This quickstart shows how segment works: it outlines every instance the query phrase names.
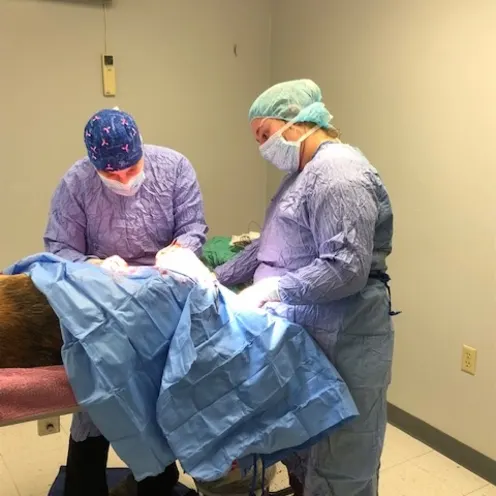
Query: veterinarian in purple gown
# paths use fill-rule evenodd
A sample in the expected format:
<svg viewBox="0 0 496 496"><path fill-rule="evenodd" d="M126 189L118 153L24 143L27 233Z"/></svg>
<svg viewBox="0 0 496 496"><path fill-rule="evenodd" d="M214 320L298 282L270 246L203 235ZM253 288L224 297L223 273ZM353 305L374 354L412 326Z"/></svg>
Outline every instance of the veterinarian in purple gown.
<svg viewBox="0 0 496 496"><path fill-rule="evenodd" d="M71 261L86 261L96 264L111 262L112 266L141 265L157 264L166 247L174 243L200 254L207 232L202 197L194 169L186 157L171 149L144 144L135 121L129 114L116 109L100 111L90 118L84 130L84 138L88 156L75 163L63 177L52 198L48 223L44 237L45 250ZM79 413L73 416L68 458L65 496L106 496L108 492L105 473L109 445L85 413ZM158 481L161 491L176 480L177 470L174 465L167 468Z"/></svg>

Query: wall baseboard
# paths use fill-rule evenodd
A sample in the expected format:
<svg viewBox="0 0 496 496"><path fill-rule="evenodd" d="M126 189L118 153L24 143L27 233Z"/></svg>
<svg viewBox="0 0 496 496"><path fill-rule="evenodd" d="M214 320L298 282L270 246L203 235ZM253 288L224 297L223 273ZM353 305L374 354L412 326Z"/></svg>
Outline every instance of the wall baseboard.
<svg viewBox="0 0 496 496"><path fill-rule="evenodd" d="M438 452L491 483L496 486L496 461L466 445L408 413L393 405L388 402L388 417L389 423L422 442L429 446Z"/></svg>

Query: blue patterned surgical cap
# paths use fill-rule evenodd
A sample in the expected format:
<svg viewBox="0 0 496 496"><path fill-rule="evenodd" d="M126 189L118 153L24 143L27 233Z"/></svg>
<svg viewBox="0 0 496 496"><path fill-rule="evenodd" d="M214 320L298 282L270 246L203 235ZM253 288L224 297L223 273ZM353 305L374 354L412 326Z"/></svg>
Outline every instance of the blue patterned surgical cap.
<svg viewBox="0 0 496 496"><path fill-rule="evenodd" d="M84 130L84 139L89 159L96 169L104 171L119 171L135 165L143 156L142 140L137 126L132 116L117 109L105 109L98 112L90 118Z"/></svg>
<svg viewBox="0 0 496 496"><path fill-rule="evenodd" d="M292 81L282 82L271 87L264 92L255 100L250 109L249 114L249 118L250 122L257 118L272 118L286 121L315 123L324 129L328 129L332 128L331 123L333 117L322 102L322 93L318 85L310 79L302 79Z"/></svg>

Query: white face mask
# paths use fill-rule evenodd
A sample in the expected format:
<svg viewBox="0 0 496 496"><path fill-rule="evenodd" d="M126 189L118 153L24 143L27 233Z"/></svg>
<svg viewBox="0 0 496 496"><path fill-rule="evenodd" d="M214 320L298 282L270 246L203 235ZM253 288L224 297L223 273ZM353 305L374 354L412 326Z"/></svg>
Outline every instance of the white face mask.
<svg viewBox="0 0 496 496"><path fill-rule="evenodd" d="M101 180L106 187L117 194L124 196L134 196L137 192L143 183L145 178L144 170L143 170L132 178L125 184L115 180L107 178L100 174L98 174Z"/></svg>
<svg viewBox="0 0 496 496"><path fill-rule="evenodd" d="M321 127L317 125L307 132L296 141L288 141L281 135L295 123L291 121L278 131L271 136L268 140L259 147L260 152L263 158L271 163L282 171L290 173L298 171L300 164L300 156L301 144L312 134Z"/></svg>

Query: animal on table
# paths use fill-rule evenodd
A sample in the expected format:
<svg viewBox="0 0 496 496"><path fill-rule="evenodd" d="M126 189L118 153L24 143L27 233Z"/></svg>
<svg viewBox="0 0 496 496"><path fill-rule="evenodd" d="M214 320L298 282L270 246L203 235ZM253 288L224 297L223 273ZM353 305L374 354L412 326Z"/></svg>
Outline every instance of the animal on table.
<svg viewBox="0 0 496 496"><path fill-rule="evenodd" d="M45 297L36 287L29 276L23 274L19 275L0 275L0 368L26 368L62 365L61 353L62 341L59 320Z"/></svg>

